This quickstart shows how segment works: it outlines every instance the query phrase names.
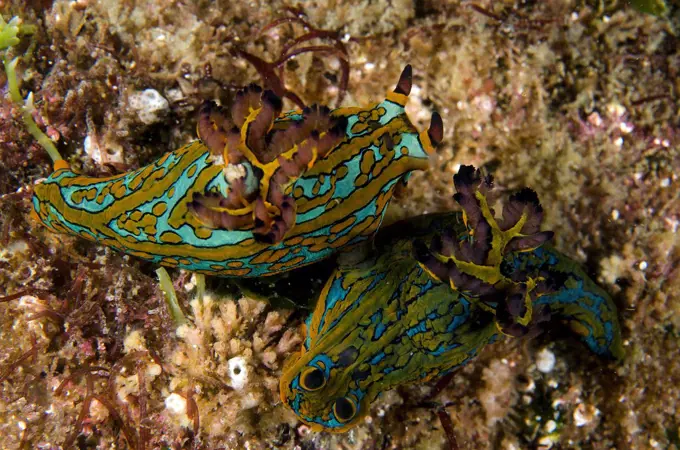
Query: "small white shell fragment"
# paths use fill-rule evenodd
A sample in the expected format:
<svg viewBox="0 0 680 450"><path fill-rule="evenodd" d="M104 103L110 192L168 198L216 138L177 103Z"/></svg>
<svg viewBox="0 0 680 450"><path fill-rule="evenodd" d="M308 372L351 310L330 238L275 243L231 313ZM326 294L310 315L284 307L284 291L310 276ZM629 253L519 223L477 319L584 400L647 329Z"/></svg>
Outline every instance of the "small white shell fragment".
<svg viewBox="0 0 680 450"><path fill-rule="evenodd" d="M187 408L187 402L185 398L178 394L172 392L165 400L165 406L167 410L171 413L175 415L179 415L186 414Z"/></svg>
<svg viewBox="0 0 680 450"><path fill-rule="evenodd" d="M93 138L89 134L84 141L83 146L85 153L89 155L98 165L101 161L101 154L99 146L98 146Z"/></svg>
<svg viewBox="0 0 680 450"><path fill-rule="evenodd" d="M140 120L146 125L150 125L159 121L169 110L169 103L159 92L154 89L145 89L145 90L132 93L129 97L129 105L137 114Z"/></svg>
<svg viewBox="0 0 680 450"><path fill-rule="evenodd" d="M546 348L542 348L536 355L536 366L539 371L543 373L550 373L554 369L556 358L553 352Z"/></svg>
<svg viewBox="0 0 680 450"><path fill-rule="evenodd" d="M574 422L577 427L582 427L590 423L596 417L601 413L595 406L580 403L575 409L573 414Z"/></svg>
<svg viewBox="0 0 680 450"><path fill-rule="evenodd" d="M243 357L238 356L230 359L227 362L230 379L229 385L235 389L240 390L244 388L248 381L248 369L246 361Z"/></svg>
<svg viewBox="0 0 680 450"><path fill-rule="evenodd" d="M556 430L557 426L557 424L554 420L551 420L547 421L544 427L544 429L547 433L551 433Z"/></svg>
<svg viewBox="0 0 680 450"><path fill-rule="evenodd" d="M191 422L187 414L187 400L182 396L176 393L171 393L165 400L165 406L173 418L177 421L180 426L187 427L191 426Z"/></svg>
<svg viewBox="0 0 680 450"><path fill-rule="evenodd" d="M247 409L251 409L256 407L260 404L261 398L255 395L251 392L249 392L249 393L242 397L241 400L241 408L245 410Z"/></svg>

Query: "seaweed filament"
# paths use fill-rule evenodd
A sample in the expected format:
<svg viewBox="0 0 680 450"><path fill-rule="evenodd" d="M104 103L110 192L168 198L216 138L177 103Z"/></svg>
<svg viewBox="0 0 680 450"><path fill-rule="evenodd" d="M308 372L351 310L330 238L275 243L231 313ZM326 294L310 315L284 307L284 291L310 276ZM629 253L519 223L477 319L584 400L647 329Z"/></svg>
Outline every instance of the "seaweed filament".
<svg viewBox="0 0 680 450"><path fill-rule="evenodd" d="M8 50L20 42L17 36L19 33L30 34L33 32L33 27L20 24L22 20L17 17L13 17L7 24L0 15L0 49L5 51L3 61L7 78L8 90L12 101L20 108L23 122L29 132L36 140L48 153L54 164L54 170L67 167L66 163L63 159L52 141L38 126L32 117L32 113L34 109L33 100L33 94L29 93L25 100L22 98L19 88L16 72L16 68L19 58L15 57L10 61L7 54Z"/></svg>

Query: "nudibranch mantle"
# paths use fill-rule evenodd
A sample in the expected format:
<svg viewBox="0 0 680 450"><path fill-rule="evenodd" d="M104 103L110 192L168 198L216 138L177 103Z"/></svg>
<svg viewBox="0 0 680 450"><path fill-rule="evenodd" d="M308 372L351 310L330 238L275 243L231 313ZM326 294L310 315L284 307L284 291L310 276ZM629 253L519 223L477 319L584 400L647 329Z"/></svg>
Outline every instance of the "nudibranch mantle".
<svg viewBox="0 0 680 450"><path fill-rule="evenodd" d="M368 413L371 403L382 392L404 384L427 381L445 374L473 358L488 343L495 339L497 331L490 314L472 306L471 302L445 284L434 280L412 258L411 241L407 238L392 243L391 248L369 264L339 269L326 284L316 308L306 323L307 334L300 353L292 364L285 368L280 383L281 400L315 431L344 432L354 426ZM324 385L316 388L310 380L320 376ZM342 408L350 407L353 413L343 416Z"/></svg>
<svg viewBox="0 0 680 450"><path fill-rule="evenodd" d="M362 262L339 267L325 285L315 309L306 322L306 336L299 353L287 361L280 382L281 400L315 431L344 432L356 425L369 412L371 404L381 392L409 383L425 382L444 375L467 363L500 335L520 336L535 332L549 321L568 325L594 353L611 358L622 358L623 350L616 308L608 294L593 282L579 265L545 243L553 233L539 231L543 211L533 191L524 190L513 196L503 210L502 219L496 220L486 200L492 185L470 172L470 166L463 166L454 180L458 192L454 198L461 204L464 212L415 217L383 229L376 237L374 255Z"/></svg>
<svg viewBox="0 0 680 450"><path fill-rule="evenodd" d="M403 110L411 87L411 68L407 65L395 90L382 102L367 108L350 107L331 110L316 106L281 114L281 100L271 92L252 85L239 93L229 113L209 103L202 108L198 126L199 140L169 153L149 165L128 173L106 178L84 177L73 172L63 160L56 160L54 174L34 187L33 210L40 221L53 231L77 235L158 264L222 276L254 277L276 274L318 261L340 249L366 240L378 229L395 187L413 171L427 169L432 148L442 139L442 119L434 112L429 130L418 133Z"/></svg>

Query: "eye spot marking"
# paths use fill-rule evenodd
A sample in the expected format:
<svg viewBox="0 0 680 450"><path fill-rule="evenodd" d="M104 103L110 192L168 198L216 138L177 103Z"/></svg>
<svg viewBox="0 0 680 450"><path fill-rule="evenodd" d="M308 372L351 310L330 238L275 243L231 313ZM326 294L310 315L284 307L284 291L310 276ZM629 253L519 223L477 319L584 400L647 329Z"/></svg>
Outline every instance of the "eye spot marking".
<svg viewBox="0 0 680 450"><path fill-rule="evenodd" d="M326 381L323 371L316 367L312 367L305 370L301 376L301 387L308 391L314 391L320 389L325 385Z"/></svg>
<svg viewBox="0 0 680 450"><path fill-rule="evenodd" d="M350 399L346 397L341 397L336 400L333 407L333 411L335 416L337 420L344 423L350 420L355 416L356 412L356 404Z"/></svg>

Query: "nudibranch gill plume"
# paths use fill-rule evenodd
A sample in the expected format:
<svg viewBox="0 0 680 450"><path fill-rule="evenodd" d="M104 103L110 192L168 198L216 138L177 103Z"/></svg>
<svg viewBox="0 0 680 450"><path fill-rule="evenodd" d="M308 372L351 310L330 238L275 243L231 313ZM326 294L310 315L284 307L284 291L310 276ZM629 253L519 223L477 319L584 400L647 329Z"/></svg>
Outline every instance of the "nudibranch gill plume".
<svg viewBox="0 0 680 450"><path fill-rule="evenodd" d="M77 175L62 158L54 162L54 172L44 181L36 185L32 202L36 218L53 231L79 236L158 264L222 276L253 277L277 274L323 259L338 250L364 241L377 231L396 185L404 182L412 171L427 169L432 150L443 138L442 118L434 112L429 129L418 133L404 110L412 83L412 70L408 65L402 73L396 88L382 102L366 108L352 107L333 109L316 105L282 114L282 100L271 91L252 85L240 91L229 112L209 102L201 108L198 125L199 140L166 154L156 161L131 172L103 179Z"/></svg>

